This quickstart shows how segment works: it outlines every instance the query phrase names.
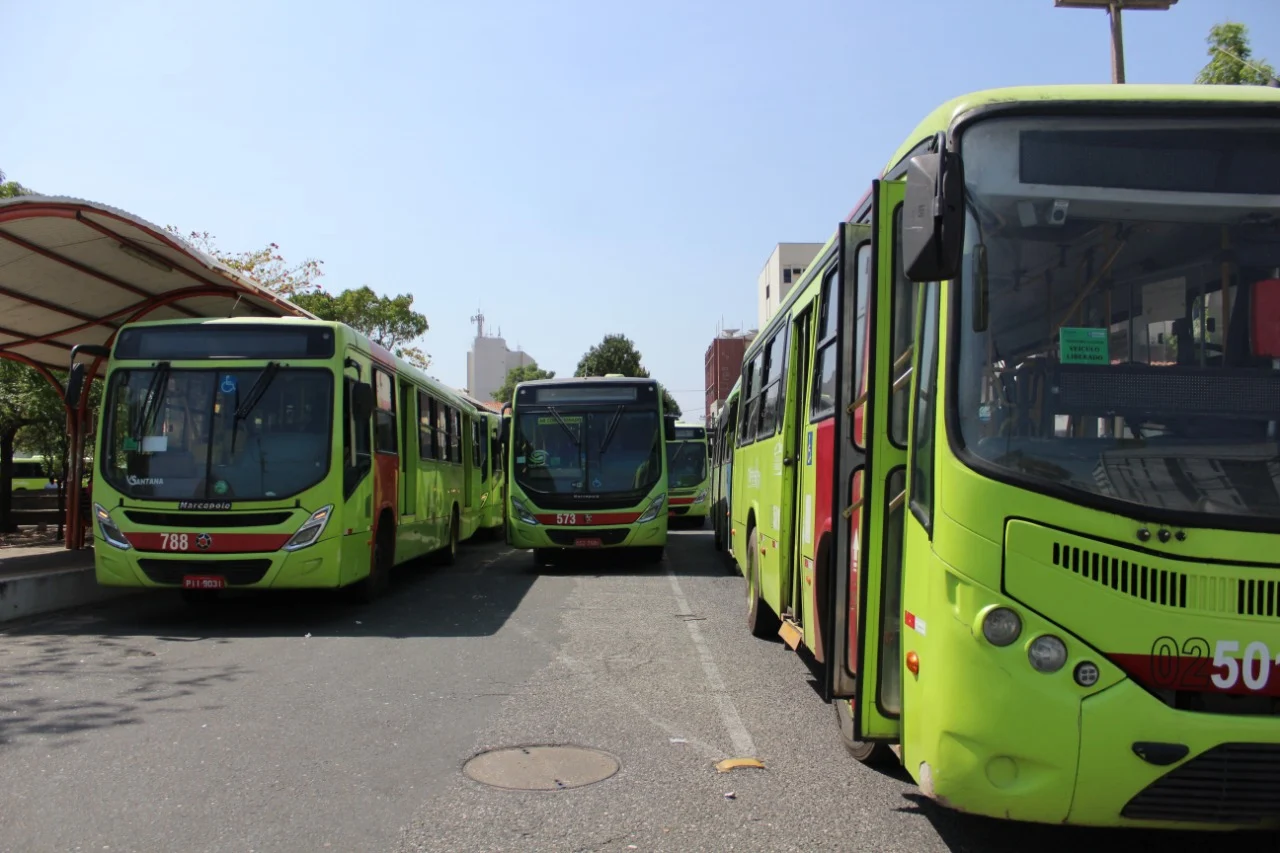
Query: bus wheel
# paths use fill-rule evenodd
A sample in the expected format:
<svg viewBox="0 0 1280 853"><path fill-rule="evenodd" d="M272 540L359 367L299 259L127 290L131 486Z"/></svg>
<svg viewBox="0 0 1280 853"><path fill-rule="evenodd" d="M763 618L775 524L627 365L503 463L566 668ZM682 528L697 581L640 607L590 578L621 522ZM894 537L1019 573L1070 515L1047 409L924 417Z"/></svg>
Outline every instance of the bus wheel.
<svg viewBox="0 0 1280 853"><path fill-rule="evenodd" d="M547 549L534 548L532 552L532 559L535 567L540 567L553 564L550 551Z"/></svg>
<svg viewBox="0 0 1280 853"><path fill-rule="evenodd" d="M442 552L440 556L440 563L443 565L453 565L456 563L459 541L459 516L457 508L455 506L452 512L448 545Z"/></svg>
<svg viewBox="0 0 1280 853"><path fill-rule="evenodd" d="M724 551L724 537L721 522L721 514L716 506L711 509L712 514L713 528L714 533L713 544L716 551Z"/></svg>
<svg viewBox="0 0 1280 853"><path fill-rule="evenodd" d="M748 595L748 605L747 624L752 635L760 639L776 637L781 624L770 607L763 599L760 587L760 579L758 533L754 527L749 534L747 544L747 563L746 568Z"/></svg>
<svg viewBox="0 0 1280 853"><path fill-rule="evenodd" d="M381 596L389 586L391 572L394 559L394 529L390 521L383 521L378 526L374 549L371 559L370 574L356 585L355 595L359 602L368 603Z"/></svg>
<svg viewBox="0 0 1280 853"><path fill-rule="evenodd" d="M886 743L861 741L854 738L853 715L850 700L836 699L832 703L836 716L841 739L851 756L863 764L873 767L885 767L897 762L897 756Z"/></svg>

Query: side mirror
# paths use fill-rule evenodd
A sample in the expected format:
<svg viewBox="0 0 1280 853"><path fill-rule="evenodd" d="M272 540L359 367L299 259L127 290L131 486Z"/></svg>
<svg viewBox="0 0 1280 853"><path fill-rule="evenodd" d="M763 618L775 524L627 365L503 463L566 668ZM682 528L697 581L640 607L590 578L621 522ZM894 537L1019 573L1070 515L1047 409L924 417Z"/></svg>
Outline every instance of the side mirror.
<svg viewBox="0 0 1280 853"><path fill-rule="evenodd" d="M511 421L509 417L503 417L499 431L499 442L505 449L510 439L511 425Z"/></svg>
<svg viewBox="0 0 1280 853"><path fill-rule="evenodd" d="M66 403L71 410L77 409L83 391L86 369L84 363L73 363L70 369L65 394Z"/></svg>
<svg viewBox="0 0 1280 853"><path fill-rule="evenodd" d="M664 417L664 437L667 442L676 440L676 425L678 418L675 416L668 415Z"/></svg>
<svg viewBox="0 0 1280 853"><path fill-rule="evenodd" d="M963 244L964 216L964 181L962 160L957 153L943 149L940 137L937 151L913 157L909 162L901 235L905 274L911 281L928 282L952 279L958 275Z"/></svg>
<svg viewBox="0 0 1280 853"><path fill-rule="evenodd" d="M355 382L353 389L353 411L357 421L366 421L372 414L376 406L376 399L373 387L367 382Z"/></svg>

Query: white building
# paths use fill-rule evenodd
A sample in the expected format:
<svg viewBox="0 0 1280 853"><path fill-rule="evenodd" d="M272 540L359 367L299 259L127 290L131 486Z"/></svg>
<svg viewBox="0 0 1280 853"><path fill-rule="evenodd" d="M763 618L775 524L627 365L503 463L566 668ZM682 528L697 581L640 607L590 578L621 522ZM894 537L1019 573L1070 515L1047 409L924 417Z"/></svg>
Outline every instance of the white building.
<svg viewBox="0 0 1280 853"><path fill-rule="evenodd" d="M497 391L502 387L510 370L533 363L535 359L522 350L511 351L500 335L486 335L484 331L484 315L479 312L470 319L477 325L477 333L467 357L467 388L470 395L484 402L494 400Z"/></svg>
<svg viewBox="0 0 1280 853"><path fill-rule="evenodd" d="M793 285L800 280L805 269L816 257L823 247L822 243L779 243L775 247L759 276L758 283L758 328L764 329L770 319L778 309Z"/></svg>

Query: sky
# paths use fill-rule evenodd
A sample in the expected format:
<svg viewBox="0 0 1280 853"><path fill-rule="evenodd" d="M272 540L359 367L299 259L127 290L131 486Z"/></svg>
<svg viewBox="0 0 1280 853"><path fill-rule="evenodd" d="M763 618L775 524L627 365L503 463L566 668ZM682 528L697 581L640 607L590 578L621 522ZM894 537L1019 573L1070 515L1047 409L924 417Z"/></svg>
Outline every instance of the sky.
<svg viewBox="0 0 1280 853"><path fill-rule="evenodd" d="M329 291L366 285L387 294L411 293L431 324L422 348L433 357L431 374L463 387L476 310L546 369L570 376L583 353L608 333L632 338L652 375L671 389L690 420L702 416L705 351L719 328L755 328L757 276L777 242L825 242L922 117L947 98L1003 85L1109 82L1109 26L1105 12L1055 8L1052 0L793 0L789 2L656 0L640 3L492 0L481 2L238 0L181 3L0 0L6 55L0 73L6 115L0 130L0 171L36 191L103 201L157 224L210 232L225 251L250 250L274 241L288 260L322 259ZM1123 18L1128 82L1191 82L1207 60L1205 38L1212 24L1234 19L1249 26L1254 55L1280 66L1280 3L1275 0L1182 0L1168 12L1128 12Z"/></svg>

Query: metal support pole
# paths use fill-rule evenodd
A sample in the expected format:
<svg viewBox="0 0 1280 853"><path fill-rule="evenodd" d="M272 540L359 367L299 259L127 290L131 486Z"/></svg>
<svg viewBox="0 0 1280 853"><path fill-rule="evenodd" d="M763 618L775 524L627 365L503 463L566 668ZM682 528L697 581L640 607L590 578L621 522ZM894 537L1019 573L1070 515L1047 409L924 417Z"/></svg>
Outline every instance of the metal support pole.
<svg viewBox="0 0 1280 853"><path fill-rule="evenodd" d="M1111 0L1109 8L1111 31L1112 83L1121 84L1125 83L1125 76L1121 8L1122 4L1121 0Z"/></svg>

